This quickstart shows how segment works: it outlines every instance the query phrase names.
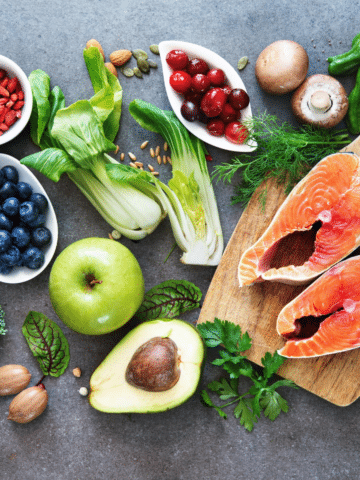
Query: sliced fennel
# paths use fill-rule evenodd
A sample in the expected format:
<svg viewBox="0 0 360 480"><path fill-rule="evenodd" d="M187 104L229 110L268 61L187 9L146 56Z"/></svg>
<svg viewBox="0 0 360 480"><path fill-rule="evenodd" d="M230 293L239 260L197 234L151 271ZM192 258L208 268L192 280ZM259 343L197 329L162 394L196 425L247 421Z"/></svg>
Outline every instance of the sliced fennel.
<svg viewBox="0 0 360 480"><path fill-rule="evenodd" d="M88 100L80 100L65 108L65 99L59 87L50 88L50 77L41 70L34 70L29 77L33 92L34 106L30 121L32 140L40 147L41 151L23 158L22 163L37 170L55 182L59 181L62 174L66 173L110 225L127 237L136 240L143 238L154 230L167 214L160 203L148 187L143 191L130 184L120 185L108 178L105 166L117 162L106 153L115 150L114 139L118 131L121 112L122 96L122 89L117 78L107 70L97 48L84 49L84 58L94 90L94 96Z"/></svg>
<svg viewBox="0 0 360 480"><path fill-rule="evenodd" d="M109 178L121 185L131 184L138 189L153 195L169 216L175 240L184 253L181 259L182 263L201 265L218 265L223 252L223 237L216 200L208 171L205 155L205 149L202 141L190 134L177 118L173 112L164 111L149 103L139 100L135 100L130 103L129 108L130 113L140 125L148 130L161 134L171 148L172 170L172 179L166 185L148 172L137 170L125 165L109 163L105 167Z"/></svg>

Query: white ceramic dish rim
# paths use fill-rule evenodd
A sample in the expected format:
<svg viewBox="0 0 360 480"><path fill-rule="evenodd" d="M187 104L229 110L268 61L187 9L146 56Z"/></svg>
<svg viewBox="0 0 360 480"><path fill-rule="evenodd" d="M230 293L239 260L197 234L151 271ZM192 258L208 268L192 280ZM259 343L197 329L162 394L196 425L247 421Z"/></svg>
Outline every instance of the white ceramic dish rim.
<svg viewBox="0 0 360 480"><path fill-rule="evenodd" d="M170 85L169 80L172 71L166 61L166 57L167 53L174 49L180 49L185 51L190 58L200 58L206 61L211 68L219 68L223 70L226 76L229 85L233 88L240 88L246 91L246 88L238 72L224 59L214 52L204 47L191 43L180 41L170 40L159 43L159 49L161 60L166 91L168 96L169 101L174 112L185 127L193 134L208 144L226 150L236 152L248 152L253 151L256 147L256 143L237 145L230 142L224 137L216 137L209 134L206 130L205 125L195 122L190 122L184 119L180 111L183 101L183 97L172 89ZM251 103L242 112L242 120L252 118Z"/></svg>
<svg viewBox="0 0 360 480"><path fill-rule="evenodd" d="M49 205L47 213L45 226L51 231L52 237L51 243L43 249L45 256L45 261L43 265L40 269L34 270L29 269L26 267L16 267L9 275L0 274L0 283L15 284L26 282L38 276L49 264L55 252L58 240L58 225L55 212L51 202L45 190L35 176L27 167L23 165L15 158L6 154L0 153L0 168L6 165L11 165L17 168L19 175L19 181L23 181L28 183L32 186L34 193L42 193L47 198Z"/></svg>
<svg viewBox="0 0 360 480"><path fill-rule="evenodd" d="M0 67L7 71L9 73L10 77L17 76L23 90L25 102L23 107L21 111L22 115L4 134L0 136L0 145L4 144L10 141L20 134L27 124L30 118L31 113L33 104L33 100L30 82L27 77L23 70L12 60L4 56L0 55Z"/></svg>

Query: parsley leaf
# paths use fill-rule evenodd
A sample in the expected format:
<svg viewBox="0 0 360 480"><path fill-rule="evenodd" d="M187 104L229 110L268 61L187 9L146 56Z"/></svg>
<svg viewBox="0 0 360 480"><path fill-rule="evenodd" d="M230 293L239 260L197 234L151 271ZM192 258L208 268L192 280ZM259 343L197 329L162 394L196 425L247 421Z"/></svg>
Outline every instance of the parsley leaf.
<svg viewBox="0 0 360 480"><path fill-rule="evenodd" d="M262 373L258 372L244 354L251 346L251 339L247 332L243 334L239 325L215 318L213 322L206 322L196 326L206 345L211 348L220 346L225 347L219 351L219 357L212 361L212 364L221 367L228 373L229 379L224 378L211 382L207 386L208 390L218 395L219 399L226 402L220 406L215 404L206 390L201 391L201 397L205 405L215 409L222 418L228 418L224 408L236 404L233 412L235 417L246 430L252 431L261 414L273 421L283 412L288 412L288 402L275 390L284 386L298 388L291 380L283 379L271 383L269 381L276 373L285 360L277 352L271 353L267 351L261 361L263 366ZM252 382L251 387L244 393L239 393L239 380L241 376L249 378Z"/></svg>

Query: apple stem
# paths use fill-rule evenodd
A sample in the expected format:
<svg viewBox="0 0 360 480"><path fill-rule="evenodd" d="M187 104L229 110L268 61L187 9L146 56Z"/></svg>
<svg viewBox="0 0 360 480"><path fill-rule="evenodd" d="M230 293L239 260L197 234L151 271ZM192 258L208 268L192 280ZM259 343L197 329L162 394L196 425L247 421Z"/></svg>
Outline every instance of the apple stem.
<svg viewBox="0 0 360 480"><path fill-rule="evenodd" d="M101 284L102 282L102 280L98 280L94 279L90 281L90 284L91 286L97 284Z"/></svg>

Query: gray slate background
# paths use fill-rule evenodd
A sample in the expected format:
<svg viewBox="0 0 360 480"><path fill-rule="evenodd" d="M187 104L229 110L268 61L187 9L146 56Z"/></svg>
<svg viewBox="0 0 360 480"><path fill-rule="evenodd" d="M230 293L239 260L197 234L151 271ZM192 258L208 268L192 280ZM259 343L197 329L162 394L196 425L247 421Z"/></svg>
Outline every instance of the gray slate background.
<svg viewBox="0 0 360 480"><path fill-rule="evenodd" d="M104 337L89 337L76 334L65 327L52 310L47 291L49 267L38 277L29 283L17 285L0 284L0 302L6 311L9 333L0 342L0 364L19 363L26 365L32 373L35 384L40 371L21 334L21 326L29 310L41 311L60 324L70 343L71 355L70 367L62 377L45 379L50 399L45 413L29 425L19 425L6 420L9 398L0 398L0 478L6 480L118 480L267 479L303 480L352 479L359 478L358 442L360 426L358 401L346 408L337 407L301 389L283 391L291 409L273 422L263 418L251 433L246 432L230 414L226 422L213 411L202 406L198 396L172 411L153 415L113 415L96 412L78 392L79 386L86 386L93 371L131 326ZM326 57L346 50L359 30L359 12L357 2L346 0L328 2L316 0L231 1L225 0L144 1L58 0L33 2L21 0L9 3L1 1L1 53L19 63L27 75L37 67L45 70L64 93L68 104L91 96L92 89L82 57L82 51L88 39L97 38L107 54L119 48L148 50L149 45L165 40L176 39L200 44L218 53L236 68L239 57L247 55L251 62L241 74L249 92L254 113L266 110L292 122L288 97L272 98L260 91L254 76L255 60L264 47L277 39L292 39L303 45L310 56L309 74L327 73ZM205 295L215 268L184 266L179 261L180 253L177 249L164 264L164 260L174 243L167 220L149 237L137 244L123 239L141 263L147 289L169 278L185 279L195 282ZM111 229L65 176L57 185L36 173L51 198L59 221L60 231L57 254L72 242L88 236L107 237ZM126 109L133 98L148 100L162 108L169 108L160 68L143 79L119 77L124 90L122 119L117 142L123 152L132 151L147 160L149 155L141 152L139 146L145 138L154 146L163 143L161 138L138 128ZM230 205L232 187L217 183L215 187L226 243L241 214L241 207ZM36 151L26 130L19 138L1 147L1 151L19 158ZM232 158L233 154L208 147L216 164ZM218 371L207 363L201 385L216 378ZM80 380L72 376L71 369L80 366L84 373ZM349 94L354 82L347 78L341 81ZM161 179L169 179L169 167L162 167ZM195 324L198 311L183 317Z"/></svg>

